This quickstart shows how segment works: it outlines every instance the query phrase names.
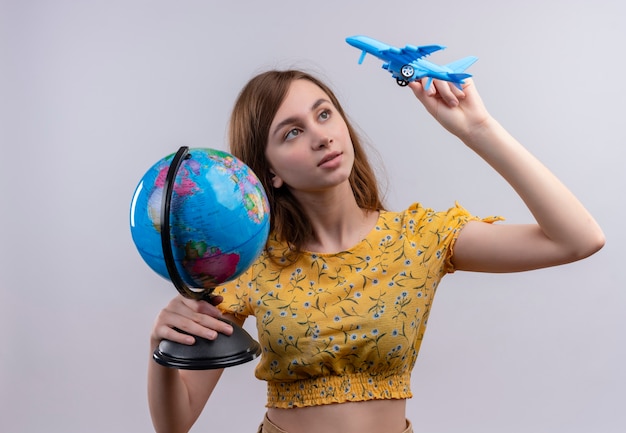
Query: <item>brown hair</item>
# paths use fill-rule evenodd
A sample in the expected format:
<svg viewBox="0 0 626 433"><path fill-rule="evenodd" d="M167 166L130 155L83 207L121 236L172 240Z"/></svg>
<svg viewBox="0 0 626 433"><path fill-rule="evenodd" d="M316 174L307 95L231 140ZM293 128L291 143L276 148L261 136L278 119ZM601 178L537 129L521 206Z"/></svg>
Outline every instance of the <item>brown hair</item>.
<svg viewBox="0 0 626 433"><path fill-rule="evenodd" d="M313 234L310 222L300 205L286 186L277 189L272 186L270 169L265 153L271 123L286 95L292 81L300 79L309 80L325 92L346 123L354 149L355 159L349 181L359 207L370 210L380 210L384 208L379 193L377 180L358 135L331 89L318 79L305 72L296 70L288 70L282 71L272 70L257 75L246 84L238 96L232 112L229 127L230 152L247 164L259 178L267 194L271 212L270 231L275 233L280 241L288 242L294 255L294 260L301 252L304 244Z"/></svg>

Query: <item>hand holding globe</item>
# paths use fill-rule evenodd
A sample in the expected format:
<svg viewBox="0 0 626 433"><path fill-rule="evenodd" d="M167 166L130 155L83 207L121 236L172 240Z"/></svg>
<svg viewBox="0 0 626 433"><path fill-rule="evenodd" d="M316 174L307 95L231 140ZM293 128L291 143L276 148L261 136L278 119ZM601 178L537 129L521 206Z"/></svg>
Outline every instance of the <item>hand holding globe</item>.
<svg viewBox="0 0 626 433"><path fill-rule="evenodd" d="M142 258L159 275L170 280L182 295L189 298L209 300L215 286L235 279L249 267L262 252L269 232L269 207L263 187L254 173L242 162L228 153L212 149L190 149L182 146L177 153L161 159L148 170L137 186L131 203L130 220L132 238ZM228 367L254 359L260 352L259 346L243 329L229 322L235 330L231 336L221 335L214 341L196 337L196 344L189 346L163 340L154 354L154 359L161 364L172 367L188 369L204 369Z"/></svg>

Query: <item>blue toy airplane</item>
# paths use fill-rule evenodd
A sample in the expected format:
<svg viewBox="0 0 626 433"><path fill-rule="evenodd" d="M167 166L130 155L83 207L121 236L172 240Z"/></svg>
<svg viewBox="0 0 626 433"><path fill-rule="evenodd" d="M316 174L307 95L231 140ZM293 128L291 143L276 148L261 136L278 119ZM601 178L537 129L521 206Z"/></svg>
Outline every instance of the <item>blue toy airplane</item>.
<svg viewBox="0 0 626 433"><path fill-rule="evenodd" d="M469 56L446 65L437 65L427 61L422 58L436 51L445 49L445 46L437 45L416 46L410 45L400 49L386 44L366 36L353 36L346 38L346 42L362 51L358 64L362 63L367 53L374 55L385 62L382 67L390 72L400 86L406 86L410 82L423 78L428 77L425 89L429 89L433 79L438 79L453 82L459 89L464 82L464 79L472 76L464 71L479 59L473 56Z"/></svg>

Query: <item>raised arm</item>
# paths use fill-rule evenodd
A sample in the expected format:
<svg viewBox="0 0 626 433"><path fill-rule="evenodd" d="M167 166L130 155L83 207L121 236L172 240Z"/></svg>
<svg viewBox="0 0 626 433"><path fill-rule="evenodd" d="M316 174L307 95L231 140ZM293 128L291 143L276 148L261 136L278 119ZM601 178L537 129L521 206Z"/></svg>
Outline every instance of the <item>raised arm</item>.
<svg viewBox="0 0 626 433"><path fill-rule="evenodd" d="M151 359L148 368L148 401L155 432L171 433L188 432L199 416L213 390L218 382L223 370L183 370L161 366ZM215 339L218 331L228 334L232 333L232 327L215 318L222 316L217 308L203 301L194 301L177 296L160 313L156 319L150 339L151 354L163 338L185 344L192 344L194 340L191 336L179 333L173 329L175 327L195 335L199 335L209 339ZM228 315L228 319L241 325L234 317Z"/></svg>
<svg viewBox="0 0 626 433"><path fill-rule="evenodd" d="M462 92L445 82L438 82L426 92L420 82L410 83L412 90L431 115L494 168L512 187L526 204L536 220L536 224L520 225L504 225L470 222L464 227L455 245L453 260L456 269L489 272L514 272L563 264L584 258L599 250L605 243L603 232L594 219L579 201L549 170L504 129L486 110L473 81L468 80Z"/></svg>

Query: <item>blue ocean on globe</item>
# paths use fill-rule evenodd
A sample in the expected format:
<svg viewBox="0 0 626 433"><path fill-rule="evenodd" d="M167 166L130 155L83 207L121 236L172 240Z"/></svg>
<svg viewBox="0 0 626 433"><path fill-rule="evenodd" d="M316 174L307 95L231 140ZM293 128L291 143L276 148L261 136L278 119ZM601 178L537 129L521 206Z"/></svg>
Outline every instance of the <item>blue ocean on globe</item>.
<svg viewBox="0 0 626 433"><path fill-rule="evenodd" d="M208 148L191 148L182 162L175 178L170 205L170 237L176 267L183 281L191 288L209 289L238 277L256 260L263 250L269 233L270 212L266 194L258 178L246 164L227 152ZM130 227L133 240L141 256L151 269L166 279L170 279L164 257L161 240L161 209L166 176L174 154L160 160L151 167L140 180L132 197L130 213Z"/></svg>

